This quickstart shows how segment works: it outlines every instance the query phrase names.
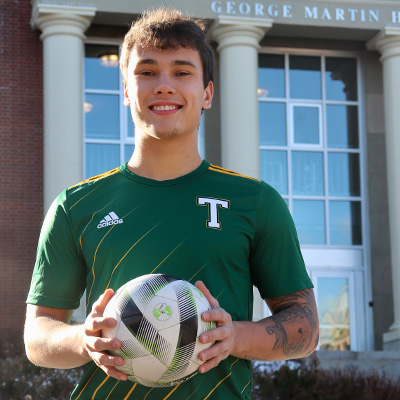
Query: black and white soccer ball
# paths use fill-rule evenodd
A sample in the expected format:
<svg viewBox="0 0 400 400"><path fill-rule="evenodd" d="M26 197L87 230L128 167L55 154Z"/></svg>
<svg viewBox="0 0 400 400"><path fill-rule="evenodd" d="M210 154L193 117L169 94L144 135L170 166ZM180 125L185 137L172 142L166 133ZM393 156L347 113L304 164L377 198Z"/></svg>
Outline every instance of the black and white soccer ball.
<svg viewBox="0 0 400 400"><path fill-rule="evenodd" d="M117 338L122 342L121 350L109 351L113 355L122 357L125 361L125 365L117 368L127 375L128 379L146 386L155 387L173 386L190 378L197 373L199 367L203 362L198 358L198 354L203 350L210 347L212 343L203 344L199 342L198 337L204 332L214 328L216 323L202 321L201 314L211 308L209 303L205 297L195 286L188 282L168 275L160 274L150 274L133 279L121 287L114 295L106 307L104 316L114 318L117 322L115 327L102 330L102 337Z"/></svg>

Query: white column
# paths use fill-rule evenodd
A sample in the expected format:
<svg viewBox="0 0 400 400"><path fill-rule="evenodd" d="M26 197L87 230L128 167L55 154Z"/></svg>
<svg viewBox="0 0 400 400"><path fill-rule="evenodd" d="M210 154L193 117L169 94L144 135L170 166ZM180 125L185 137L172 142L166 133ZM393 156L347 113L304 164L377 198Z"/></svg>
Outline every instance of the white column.
<svg viewBox="0 0 400 400"><path fill-rule="evenodd" d="M42 30L43 52L44 110L44 207L46 211L56 196L65 188L81 181L83 176L83 81L82 77L84 49L83 44L85 38L84 34L95 14L95 9L87 7L72 7L35 3L32 15L32 26Z"/></svg>
<svg viewBox="0 0 400 400"><path fill-rule="evenodd" d="M384 102L386 140L387 171L388 179L389 210L390 226L392 278L393 286L394 308L394 322L390 328L390 332L384 335L384 342L394 341L393 339L400 341L400 158L399 154L400 146L400 28L386 27L366 45L371 49L377 49L381 54L381 61L383 65Z"/></svg>
<svg viewBox="0 0 400 400"><path fill-rule="evenodd" d="M222 167L234 170L248 176L259 177L259 126L257 89L258 85L258 52L260 47L259 42L272 25L272 21L263 19L248 18L225 16L219 16L210 28L210 35L218 44L217 50L220 56L221 126Z"/></svg>

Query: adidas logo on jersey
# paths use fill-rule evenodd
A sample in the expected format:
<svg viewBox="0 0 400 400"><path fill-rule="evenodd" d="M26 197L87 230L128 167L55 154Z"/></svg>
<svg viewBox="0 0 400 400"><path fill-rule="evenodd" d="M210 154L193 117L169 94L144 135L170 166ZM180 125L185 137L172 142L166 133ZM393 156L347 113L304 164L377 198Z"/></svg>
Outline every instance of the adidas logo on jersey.
<svg viewBox="0 0 400 400"><path fill-rule="evenodd" d="M105 227L123 223L123 219L121 219L113 212L111 212L103 218L97 226L97 229L100 229Z"/></svg>

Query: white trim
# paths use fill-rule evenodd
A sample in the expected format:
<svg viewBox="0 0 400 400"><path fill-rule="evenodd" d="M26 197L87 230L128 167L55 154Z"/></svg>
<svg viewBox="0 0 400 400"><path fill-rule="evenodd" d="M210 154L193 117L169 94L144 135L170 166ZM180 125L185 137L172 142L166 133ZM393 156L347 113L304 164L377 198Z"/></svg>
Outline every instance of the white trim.
<svg viewBox="0 0 400 400"><path fill-rule="evenodd" d="M364 68L359 57L357 57L357 86L358 90L357 95L360 100L359 106L359 128L360 170L360 194L363 200L363 206L361 207L362 229L362 233L364 248L364 263L365 275L364 279L365 287L365 300L366 332L366 345L365 349L370 351L374 349L374 337L373 308L369 304L373 301L372 278L371 252L370 233L369 203L368 188L368 175L367 170L368 162L366 117L366 110L365 101L361 101L366 98L365 89L363 84L364 80Z"/></svg>
<svg viewBox="0 0 400 400"><path fill-rule="evenodd" d="M98 37L94 36L90 36L85 38L85 46L86 44L105 45L116 46L120 47L122 44L123 40L121 39L116 38Z"/></svg>
<svg viewBox="0 0 400 400"><path fill-rule="evenodd" d="M304 147L304 149L315 150L320 150L323 148L322 115L322 104L314 102L306 102L302 100L300 101L290 101L288 105L289 107L289 113L287 121L288 125L289 137L289 144L292 148L299 149L300 147ZM318 122L319 140L319 144L312 144L297 142L295 142L294 135L294 107L314 108L318 108Z"/></svg>

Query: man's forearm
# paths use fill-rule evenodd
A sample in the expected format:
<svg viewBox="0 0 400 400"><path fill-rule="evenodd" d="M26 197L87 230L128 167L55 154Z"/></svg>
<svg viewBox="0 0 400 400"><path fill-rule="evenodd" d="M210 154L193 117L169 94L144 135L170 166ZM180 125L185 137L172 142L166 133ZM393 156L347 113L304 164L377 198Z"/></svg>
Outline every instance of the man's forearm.
<svg viewBox="0 0 400 400"><path fill-rule="evenodd" d="M319 333L319 325L318 316L312 289L308 289L268 301L269 306L273 314L272 316L257 322L235 322L235 343L232 355L250 360L269 360L273 361L298 358L306 356L312 353L318 345Z"/></svg>
<svg viewBox="0 0 400 400"><path fill-rule="evenodd" d="M78 367L86 363L92 359L84 353L82 345L82 326L78 325L71 325L53 318L46 316L41 316L33 319L29 320L29 324L25 327L25 346L27 355L31 362L42 367L66 369Z"/></svg>

